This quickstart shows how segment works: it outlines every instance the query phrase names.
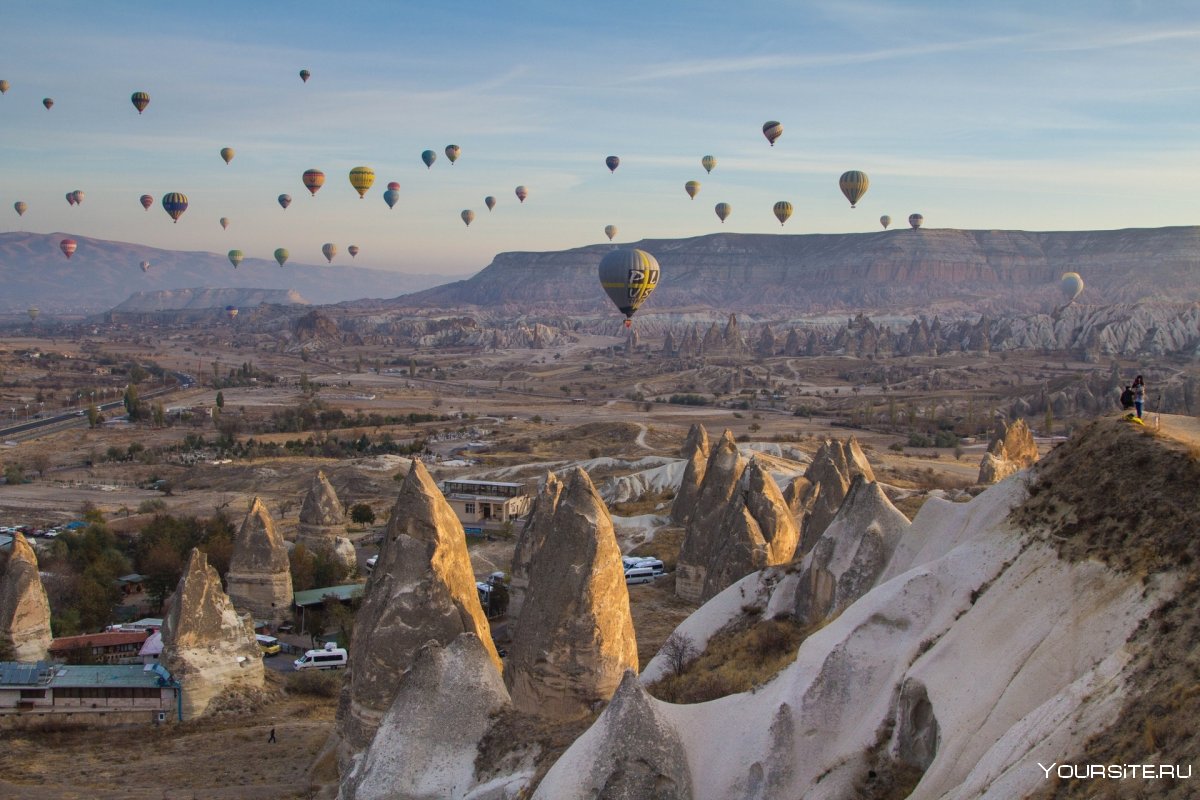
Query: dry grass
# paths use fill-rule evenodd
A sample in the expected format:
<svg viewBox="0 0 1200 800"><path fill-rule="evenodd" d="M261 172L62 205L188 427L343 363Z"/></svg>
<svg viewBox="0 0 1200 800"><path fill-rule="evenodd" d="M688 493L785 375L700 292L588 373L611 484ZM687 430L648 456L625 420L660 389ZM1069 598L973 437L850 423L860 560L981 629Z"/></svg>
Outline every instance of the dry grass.
<svg viewBox="0 0 1200 800"><path fill-rule="evenodd" d="M555 722L509 708L494 715L491 726L479 744L475 761L476 777L483 780L509 772L523 760L532 756L536 765L535 775L529 786L529 792L533 791L553 765L567 748L594 723L599 713L569 722Z"/></svg>
<svg viewBox="0 0 1200 800"><path fill-rule="evenodd" d="M614 514L622 516L635 516L653 513L662 510L662 504L674 498L674 491L669 490L660 492L648 492L636 500L625 502L614 503L609 507Z"/></svg>
<svg viewBox="0 0 1200 800"><path fill-rule="evenodd" d="M681 528L663 528L656 533L654 539L638 546L631 551L630 555L651 557L661 559L667 572L673 572L676 566L685 531Z"/></svg>
<svg viewBox="0 0 1200 800"><path fill-rule="evenodd" d="M643 668L658 651L667 638L695 609L694 605L678 598L674 593L675 581L673 575L668 574L649 584L643 584L629 587L630 607L638 648L639 663Z"/></svg>

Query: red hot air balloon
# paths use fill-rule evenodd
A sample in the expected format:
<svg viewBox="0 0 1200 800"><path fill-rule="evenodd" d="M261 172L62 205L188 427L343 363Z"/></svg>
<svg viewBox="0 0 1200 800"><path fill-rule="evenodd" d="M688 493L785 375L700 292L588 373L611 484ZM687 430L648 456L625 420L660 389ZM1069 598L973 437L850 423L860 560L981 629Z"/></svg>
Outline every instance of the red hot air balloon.
<svg viewBox="0 0 1200 800"><path fill-rule="evenodd" d="M401 187L400 186L399 182L393 181L387 184L387 190L392 191L399 191Z"/></svg>
<svg viewBox="0 0 1200 800"><path fill-rule="evenodd" d="M60 241L59 247L68 260L77 251L77 244L75 240L67 238Z"/></svg>
<svg viewBox="0 0 1200 800"><path fill-rule="evenodd" d="M320 188L324 185L325 179L325 175L322 171L315 169L309 169L303 173L302 180L305 187L310 191L310 195L314 196Z"/></svg>
<svg viewBox="0 0 1200 800"><path fill-rule="evenodd" d="M148 211L154 203L154 199L150 194L145 194L140 197L140 202L144 209Z"/></svg>

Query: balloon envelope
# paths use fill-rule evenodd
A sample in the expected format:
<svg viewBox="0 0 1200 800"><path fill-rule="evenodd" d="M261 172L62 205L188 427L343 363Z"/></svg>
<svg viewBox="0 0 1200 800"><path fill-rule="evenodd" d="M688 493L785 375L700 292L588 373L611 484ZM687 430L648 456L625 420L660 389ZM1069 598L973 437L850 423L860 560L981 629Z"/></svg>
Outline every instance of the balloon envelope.
<svg viewBox="0 0 1200 800"><path fill-rule="evenodd" d="M399 182L394 181L387 183L386 189L390 191L397 191L401 188Z"/></svg>
<svg viewBox="0 0 1200 800"><path fill-rule="evenodd" d="M322 247L322 253L327 258L327 262L331 263L333 259L337 254L338 250L335 244L331 243L325 243Z"/></svg>
<svg viewBox="0 0 1200 800"><path fill-rule="evenodd" d="M299 76L305 84L311 75L310 71L306 69L301 69L299 72Z"/></svg>
<svg viewBox="0 0 1200 800"><path fill-rule="evenodd" d="M152 196L148 194L145 194L140 197L140 202L145 210L149 210L153 204L154 200Z"/></svg>
<svg viewBox="0 0 1200 800"><path fill-rule="evenodd" d="M1060 280L1060 289L1068 304L1078 297L1084 289L1084 283L1082 277L1076 272L1068 272L1063 274Z"/></svg>
<svg viewBox="0 0 1200 800"><path fill-rule="evenodd" d="M310 191L310 195L315 195L320 188L324 185L325 179L325 175L322 171L315 169L309 169L304 172L302 176L302 181L305 187Z"/></svg>
<svg viewBox="0 0 1200 800"><path fill-rule="evenodd" d="M789 219L793 212L793 207L791 203L786 201L779 201L774 204L773 211L774 214L782 226Z"/></svg>
<svg viewBox="0 0 1200 800"><path fill-rule="evenodd" d="M851 208L855 208L858 201L866 192L869 186L868 176L863 172L856 170L852 170L843 173L839 179L839 186L842 192L851 204Z"/></svg>
<svg viewBox="0 0 1200 800"><path fill-rule="evenodd" d="M277 199L277 201L282 208L285 209L291 204L292 198L287 194L280 194Z"/></svg>
<svg viewBox="0 0 1200 800"><path fill-rule="evenodd" d="M528 195L528 191L526 187L522 185L515 188L515 193L517 197L521 203L526 199Z"/></svg>
<svg viewBox="0 0 1200 800"><path fill-rule="evenodd" d="M383 198L389 207L389 208L393 208L399 198L399 192L393 189L389 189L383 193Z"/></svg>
<svg viewBox="0 0 1200 800"><path fill-rule="evenodd" d="M150 262L143 260L139 266L143 272L147 272L151 266Z"/></svg>
<svg viewBox="0 0 1200 800"><path fill-rule="evenodd" d="M227 217L223 217L218 221L223 229L227 229L229 225L230 221Z"/></svg>
<svg viewBox="0 0 1200 800"><path fill-rule="evenodd" d="M76 251L77 245L75 240L68 238L61 240L59 245L60 249L69 260Z"/></svg>
<svg viewBox="0 0 1200 800"><path fill-rule="evenodd" d="M73 204L77 205L82 203L85 198L85 193L81 190L76 190L72 191L72 196Z"/></svg>
<svg viewBox="0 0 1200 800"><path fill-rule="evenodd" d="M242 261L244 256L242 250L233 249L228 252L227 256L232 265L236 269Z"/></svg>
<svg viewBox="0 0 1200 800"><path fill-rule="evenodd" d="M685 183L685 191L693 200L700 190L701 186L700 182L693 180Z"/></svg>
<svg viewBox="0 0 1200 800"><path fill-rule="evenodd" d="M10 87L9 81L0 79L0 94L6 93Z"/></svg>
<svg viewBox="0 0 1200 800"><path fill-rule="evenodd" d="M150 101L150 97L148 93L139 91L140 92L134 92L131 96L131 102L137 110L140 115L148 105Z"/></svg>
<svg viewBox="0 0 1200 800"><path fill-rule="evenodd" d="M714 211L722 223L731 213L732 208L730 204L724 202L716 204Z"/></svg>
<svg viewBox="0 0 1200 800"><path fill-rule="evenodd" d="M352 258L356 256L360 252L360 248L356 245L352 245L348 247L348 251Z"/></svg>
<svg viewBox="0 0 1200 800"><path fill-rule="evenodd" d="M220 150L220 157L228 164L231 162L235 155L235 150L230 147L225 147Z"/></svg>
<svg viewBox="0 0 1200 800"><path fill-rule="evenodd" d="M613 155L609 155L605 160L606 165L610 170L610 172L615 172L615 169L619 166L620 162L620 157Z"/></svg>
<svg viewBox="0 0 1200 800"><path fill-rule="evenodd" d="M281 267L283 266L288 259L290 255L287 249L283 248L279 248L274 251L274 257Z"/></svg>
<svg viewBox="0 0 1200 800"><path fill-rule="evenodd" d="M604 231L605 234L609 240L609 242L613 240L618 231L617 227L611 224L605 226Z"/></svg>
<svg viewBox="0 0 1200 800"><path fill-rule="evenodd" d="M65 198L69 204L69 205L74 206L76 203L74 195L74 192L68 192L65 194Z"/></svg>
<svg viewBox="0 0 1200 800"><path fill-rule="evenodd" d="M772 120L764 123L762 129L764 135L772 147L775 142L783 133L783 126L780 122Z"/></svg>
<svg viewBox="0 0 1200 800"><path fill-rule="evenodd" d="M42 103L47 110L51 109L54 104L54 100L48 97L43 99Z"/></svg>
<svg viewBox="0 0 1200 800"><path fill-rule="evenodd" d="M717 159L711 155L706 155L701 160L701 164L708 174L717 166Z"/></svg>
<svg viewBox="0 0 1200 800"><path fill-rule="evenodd" d="M464 223L469 226L476 216L472 210L467 209L462 211L460 215Z"/></svg>
<svg viewBox="0 0 1200 800"><path fill-rule="evenodd" d="M884 229L887 229L891 223L891 218L887 215L882 215L879 220L881 225Z"/></svg>
<svg viewBox="0 0 1200 800"><path fill-rule="evenodd" d="M461 153L461 149L458 145L450 144L445 147L445 154L452 164L458 159Z"/></svg>
<svg viewBox="0 0 1200 800"><path fill-rule="evenodd" d="M172 192L163 196L162 203L164 209L175 223L188 208L188 200L187 196L179 192Z"/></svg>
<svg viewBox="0 0 1200 800"><path fill-rule="evenodd" d="M660 272L659 264L652 255L640 249L623 248L613 250L605 255L598 267L599 279L602 287L621 313L630 318L651 294L659 282Z"/></svg>
<svg viewBox="0 0 1200 800"><path fill-rule="evenodd" d="M488 196L484 198L484 202L489 211L493 210L496 204L496 198L493 196Z"/></svg>
<svg viewBox="0 0 1200 800"><path fill-rule="evenodd" d="M923 215L917 213L909 215L908 221L911 227L914 229L920 228L923 224L924 219Z"/></svg>
<svg viewBox="0 0 1200 800"><path fill-rule="evenodd" d="M238 308L232 305L227 305L225 308L225 312L228 318L232 319L236 318L239 312Z"/></svg>
<svg viewBox="0 0 1200 800"><path fill-rule="evenodd" d="M374 183L375 175L373 169L367 166L357 166L350 171L349 176L349 180L352 186L358 193L361 200Z"/></svg>
<svg viewBox="0 0 1200 800"><path fill-rule="evenodd" d="M40 310L36 307L31 307L26 310L31 322L36 320L40 314Z"/></svg>
<svg viewBox="0 0 1200 800"><path fill-rule="evenodd" d="M429 168L430 168L437 158L437 154L432 150L426 150L421 153L421 158L424 164Z"/></svg>
<svg viewBox="0 0 1200 800"><path fill-rule="evenodd" d="M26 203L22 201L18 201L14 203L14 208L16 212L19 216L23 216L28 207Z"/></svg>

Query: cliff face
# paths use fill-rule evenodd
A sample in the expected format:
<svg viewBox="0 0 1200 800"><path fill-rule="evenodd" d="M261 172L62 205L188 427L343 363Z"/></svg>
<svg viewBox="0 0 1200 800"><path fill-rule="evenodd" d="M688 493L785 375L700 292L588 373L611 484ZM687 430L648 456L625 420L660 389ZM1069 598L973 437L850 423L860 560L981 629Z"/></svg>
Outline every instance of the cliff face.
<svg viewBox="0 0 1200 800"><path fill-rule="evenodd" d="M282 536L277 530L266 506L256 497L235 539L227 581L228 594L235 606L252 614L255 619L280 621L290 615L293 592L288 552Z"/></svg>
<svg viewBox="0 0 1200 800"><path fill-rule="evenodd" d="M21 533L15 533L11 553L0 553L0 644L12 647L12 658L18 661L31 662L46 659L51 638L49 601L41 581L35 552Z"/></svg>

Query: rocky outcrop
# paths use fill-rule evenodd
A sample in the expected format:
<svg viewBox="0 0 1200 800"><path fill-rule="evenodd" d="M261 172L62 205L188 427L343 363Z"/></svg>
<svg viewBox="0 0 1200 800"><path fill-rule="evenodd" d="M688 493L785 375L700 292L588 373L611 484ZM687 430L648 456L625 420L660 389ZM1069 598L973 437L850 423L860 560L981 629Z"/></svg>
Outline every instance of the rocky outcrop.
<svg viewBox="0 0 1200 800"><path fill-rule="evenodd" d="M486 648L475 634L462 633L444 647L433 641L421 647L399 684L397 694L356 769L342 780L341 800L415 800L464 797L475 781L475 763L478 747L497 714L511 705L503 680Z"/></svg>
<svg viewBox="0 0 1200 800"><path fill-rule="evenodd" d="M185 721L202 715L213 699L229 688L261 688L265 682L261 651L256 641L251 616L240 615L222 588L218 572L207 563L206 553L193 548L186 568L169 603L162 630L163 649L161 660L172 676L182 684L182 710Z"/></svg>
<svg viewBox="0 0 1200 800"><path fill-rule="evenodd" d="M347 576L357 570L357 556L353 545L346 535L346 518L343 506L330 482L322 471L318 470L314 476L303 502L299 517L298 543L315 552L326 552L332 555L344 569Z"/></svg>
<svg viewBox="0 0 1200 800"><path fill-rule="evenodd" d="M808 553L836 515L855 477L860 475L872 483L875 479L872 468L855 437L851 436L847 441L832 439L823 441L804 476L810 487L809 492L803 496L797 495L793 501L799 508L807 508L807 515L804 520L802 541L799 548L801 553Z"/></svg>
<svg viewBox="0 0 1200 800"><path fill-rule="evenodd" d="M647 693L633 672L627 672L612 700L596 722L550 770L533 796L534 800L690 800L694 795L687 755L683 739L671 720L659 711L660 703Z"/></svg>
<svg viewBox="0 0 1200 800"><path fill-rule="evenodd" d="M517 539L513 555L510 574L508 615L512 620L520 617L528 589L533 558L551 532L551 528L563 487L561 482L554 473L548 472L535 500L530 514Z"/></svg>
<svg viewBox="0 0 1200 800"><path fill-rule="evenodd" d="M996 483L1037 462L1039 456L1038 449L1030 430L1023 419L1018 419L1010 425L1003 418L998 418L993 428L988 448L981 462L978 482L982 484L991 484Z"/></svg>
<svg viewBox="0 0 1200 800"><path fill-rule="evenodd" d="M727 430L711 451L682 543L676 571L676 592L679 597L694 602L707 600L741 577L763 567L792 560L799 540L799 528L776 483L756 460L748 462L740 455L731 432Z"/></svg>
<svg viewBox="0 0 1200 800"><path fill-rule="evenodd" d="M805 559L796 589L795 616L804 624L817 624L839 613L872 588L892 557L898 543L911 523L889 500L878 483L869 481L857 474L837 514Z"/></svg>
<svg viewBox="0 0 1200 800"><path fill-rule="evenodd" d="M414 460L392 511L376 566L369 580L357 618L350 654L349 675L338 712L338 723L344 746L342 757L349 758L367 746L388 709L393 705L404 672L409 668L417 650L431 640L447 645L463 632L475 633L497 670L502 669L478 595L461 524L421 461Z"/></svg>
<svg viewBox="0 0 1200 800"><path fill-rule="evenodd" d="M690 428L681 453L686 463L682 480L672 504L671 513L671 520L674 525L685 526L694 508L710 454L710 444L707 432L703 425L695 422Z"/></svg>
<svg viewBox="0 0 1200 800"><path fill-rule="evenodd" d="M231 601L241 611L250 613L255 620L279 622L290 616L293 591L287 547L268 510L259 498L255 497L234 541L229 570L226 577L227 592Z"/></svg>
<svg viewBox="0 0 1200 800"><path fill-rule="evenodd" d="M49 602L40 578L36 554L23 535L18 532L13 534L12 548L9 553L0 552L0 649L9 651L1 660L14 660L24 662L34 662L48 658L48 647L52 640Z"/></svg>
<svg viewBox="0 0 1200 800"><path fill-rule="evenodd" d="M622 562L608 510L585 471L577 469L570 474L549 522L549 533L533 554L528 591L521 615L516 624L504 677L517 710L563 721L585 716L612 696L626 669L637 670L638 656Z"/></svg>

